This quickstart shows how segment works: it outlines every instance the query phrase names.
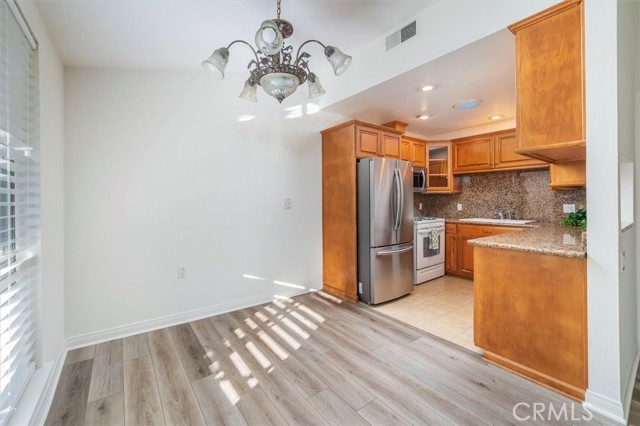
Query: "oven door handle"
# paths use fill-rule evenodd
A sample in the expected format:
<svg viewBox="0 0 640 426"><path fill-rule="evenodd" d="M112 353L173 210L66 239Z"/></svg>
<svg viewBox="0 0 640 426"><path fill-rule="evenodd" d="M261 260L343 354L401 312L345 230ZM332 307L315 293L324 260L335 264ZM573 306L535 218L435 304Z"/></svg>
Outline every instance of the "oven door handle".
<svg viewBox="0 0 640 426"><path fill-rule="evenodd" d="M381 251L376 254L379 255L391 255L399 253L407 252L408 251L413 250L413 246L412 246L401 249L388 251Z"/></svg>
<svg viewBox="0 0 640 426"><path fill-rule="evenodd" d="M431 229L427 229L429 230L419 230L416 232L420 235L429 234L431 233ZM445 230L443 229L445 228L435 228L437 229L439 233Z"/></svg>

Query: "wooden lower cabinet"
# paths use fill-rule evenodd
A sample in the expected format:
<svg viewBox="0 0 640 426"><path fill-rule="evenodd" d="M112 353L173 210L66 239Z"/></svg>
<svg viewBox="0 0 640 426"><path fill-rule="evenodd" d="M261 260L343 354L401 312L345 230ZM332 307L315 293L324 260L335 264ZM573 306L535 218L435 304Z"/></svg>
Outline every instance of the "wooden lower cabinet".
<svg viewBox="0 0 640 426"><path fill-rule="evenodd" d="M474 246L467 244L469 240L512 232L518 231L522 228L482 225L454 224L446 224L445 235L445 269L448 274L474 279Z"/></svg>
<svg viewBox="0 0 640 426"><path fill-rule="evenodd" d="M473 278L474 268L473 264L474 254L474 247L468 244L468 240L482 237L482 235L457 235L458 252L457 273L461 275Z"/></svg>
<svg viewBox="0 0 640 426"><path fill-rule="evenodd" d="M586 259L566 257L482 247L476 247L474 255L474 344L485 350L484 359L579 400L583 400L588 383L586 287Z"/></svg>
<svg viewBox="0 0 640 426"><path fill-rule="evenodd" d="M456 225L452 224L446 224L445 237L445 273L455 273L457 270L457 246Z"/></svg>

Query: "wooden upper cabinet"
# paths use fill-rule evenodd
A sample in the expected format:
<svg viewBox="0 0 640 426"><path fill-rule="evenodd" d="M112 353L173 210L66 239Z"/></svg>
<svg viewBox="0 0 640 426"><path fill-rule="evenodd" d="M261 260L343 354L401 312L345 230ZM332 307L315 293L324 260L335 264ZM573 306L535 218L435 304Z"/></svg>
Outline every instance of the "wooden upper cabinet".
<svg viewBox="0 0 640 426"><path fill-rule="evenodd" d="M546 168L549 164L516 153L517 144L516 129L503 131L453 140L453 174L462 174L501 170L513 170Z"/></svg>
<svg viewBox="0 0 640 426"><path fill-rule="evenodd" d="M402 138L400 144L400 159L403 160L408 161L412 161L412 155L413 157L412 149L412 145L410 141L404 138Z"/></svg>
<svg viewBox="0 0 640 426"><path fill-rule="evenodd" d="M453 172L463 172L485 170L493 168L493 136L489 135L474 137L454 141L453 146L453 157L454 159Z"/></svg>
<svg viewBox="0 0 640 426"><path fill-rule="evenodd" d="M415 167L427 167L426 162L426 143L419 141L413 141L412 147L412 151L411 162L412 160Z"/></svg>
<svg viewBox="0 0 640 426"><path fill-rule="evenodd" d="M460 178L453 176L452 169L452 159L451 147L452 145L450 141L427 141L426 146L427 180L427 193L455 193L460 192Z"/></svg>
<svg viewBox="0 0 640 426"><path fill-rule="evenodd" d="M355 154L357 158L375 157L379 155L380 147L380 132L381 131L360 126L356 126L356 139Z"/></svg>
<svg viewBox="0 0 640 426"><path fill-rule="evenodd" d="M356 158L379 157L379 156L399 159L401 155L401 142L399 134L382 130L378 128L361 125L355 125L356 134L355 153Z"/></svg>
<svg viewBox="0 0 640 426"><path fill-rule="evenodd" d="M517 136L515 131L508 131L510 132L496 134L494 137L494 168L499 169L525 168L529 166L540 167L546 167L546 163L516 153L517 143Z"/></svg>
<svg viewBox="0 0 640 426"><path fill-rule="evenodd" d="M385 132L381 132L381 146L380 155L384 157L390 158L394 158L399 159L401 155L401 143L399 135Z"/></svg>
<svg viewBox="0 0 640 426"><path fill-rule="evenodd" d="M537 14L512 25L508 28L515 34L516 52L516 77L517 109L516 118L518 129L517 153L552 163L568 161L582 160L586 158L585 115L583 0L566 0Z"/></svg>
<svg viewBox="0 0 640 426"><path fill-rule="evenodd" d="M402 137L401 142L401 152L400 159L410 161L412 162L414 167L426 167L426 141L411 137ZM408 150L408 152L404 152L403 150Z"/></svg>
<svg viewBox="0 0 640 426"><path fill-rule="evenodd" d="M586 186L586 163L583 159L578 161L557 163L550 166L550 185L551 189L560 190L570 190L578 188L582 188Z"/></svg>

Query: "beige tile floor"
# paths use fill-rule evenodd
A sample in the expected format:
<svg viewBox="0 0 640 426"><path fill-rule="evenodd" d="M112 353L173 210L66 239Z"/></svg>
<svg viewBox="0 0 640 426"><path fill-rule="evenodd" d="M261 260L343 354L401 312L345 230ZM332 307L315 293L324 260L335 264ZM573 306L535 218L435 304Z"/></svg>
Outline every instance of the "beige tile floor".
<svg viewBox="0 0 640 426"><path fill-rule="evenodd" d="M416 286L412 293L399 299L375 306L373 308L388 315L471 350L482 353L482 349L476 347L473 343L473 281L450 276L444 276Z"/></svg>

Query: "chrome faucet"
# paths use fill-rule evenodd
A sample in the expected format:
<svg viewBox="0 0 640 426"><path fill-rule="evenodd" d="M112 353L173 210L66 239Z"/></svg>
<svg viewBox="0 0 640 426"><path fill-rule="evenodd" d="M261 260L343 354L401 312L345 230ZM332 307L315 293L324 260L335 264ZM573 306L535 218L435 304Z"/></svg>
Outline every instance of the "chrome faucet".
<svg viewBox="0 0 640 426"><path fill-rule="evenodd" d="M495 217L496 217L502 220L507 219L511 220L512 218L512 211L510 210L503 210L497 207L495 209Z"/></svg>

